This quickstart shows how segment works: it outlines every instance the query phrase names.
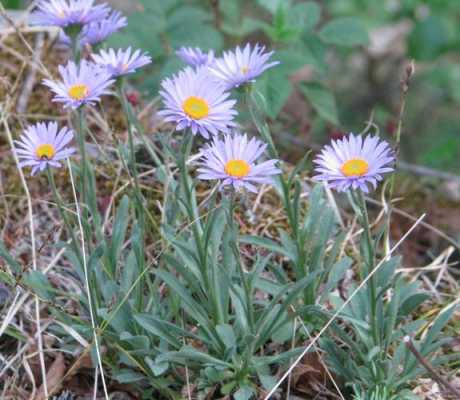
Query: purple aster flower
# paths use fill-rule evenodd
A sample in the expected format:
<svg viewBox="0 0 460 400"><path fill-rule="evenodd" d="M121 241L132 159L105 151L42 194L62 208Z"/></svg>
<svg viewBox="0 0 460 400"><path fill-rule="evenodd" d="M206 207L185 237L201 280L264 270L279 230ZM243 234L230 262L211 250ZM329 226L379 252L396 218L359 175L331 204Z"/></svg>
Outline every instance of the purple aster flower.
<svg viewBox="0 0 460 400"><path fill-rule="evenodd" d="M115 82L106 70L95 64L82 59L78 67L74 62L70 61L66 66L59 66L59 71L62 81L54 81L47 79L43 80L43 84L49 87L55 94L53 101L64 103L64 108L69 108L76 109L83 105L88 104L92 105L100 100L100 96L108 93L108 87Z"/></svg>
<svg viewBox="0 0 460 400"><path fill-rule="evenodd" d="M78 36L78 39L81 47L88 45L94 45L102 42L115 32L127 26L127 18L117 11L113 11L108 17L102 20L85 25ZM59 35L59 42L71 46L72 43L70 37L65 32L61 31Z"/></svg>
<svg viewBox="0 0 460 400"><path fill-rule="evenodd" d="M234 189L238 190L244 188L252 192L258 192L254 184L272 183L273 176L281 173L281 171L276 165L279 161L274 159L256 164L255 162L263 153L268 145L254 138L248 140L246 135L235 134L233 135L227 135L222 139L218 138L214 138L212 144L208 145L202 152L198 178L204 180L221 180L221 187L232 185Z"/></svg>
<svg viewBox="0 0 460 400"><path fill-rule="evenodd" d="M99 43L103 41L108 37L119 30L127 26L127 18L117 11L114 11L106 18L100 21L85 25L81 33L81 37L80 42L82 46L88 44L93 45Z"/></svg>
<svg viewBox="0 0 460 400"><path fill-rule="evenodd" d="M20 160L19 166L22 168L28 166L32 167L31 175L35 175L39 171L43 171L47 166L59 168L61 165L60 161L69 157L75 152L74 148L67 146L73 138L73 131L65 127L58 131L58 125L56 122L40 123L27 127L19 139L15 141L15 150Z"/></svg>
<svg viewBox="0 0 460 400"><path fill-rule="evenodd" d="M196 47L195 48L189 47L181 47L177 52L176 50L176 55L185 63L192 66L196 67L208 65L212 64L214 60L214 51L210 50L208 53L204 53L200 48Z"/></svg>
<svg viewBox="0 0 460 400"><path fill-rule="evenodd" d="M93 54L92 57L96 64L105 67L113 78L128 74L133 73L138 69L151 63L153 59L145 53L142 55L140 50L136 50L133 54L131 48L130 46L127 50L118 49L117 53L114 49L105 50L101 50L99 54Z"/></svg>
<svg viewBox="0 0 460 400"><path fill-rule="evenodd" d="M382 174L393 171L392 165L395 160L394 154L388 143L380 140L377 136L368 136L363 139L363 137L351 135L340 140L332 141L330 145L325 146L321 153L314 161L318 165L315 169L320 174L315 177L316 180L327 182L330 188L334 188L341 192L350 189L360 189L366 193L369 191L368 184L371 183L375 190L378 181L383 179Z"/></svg>
<svg viewBox="0 0 460 400"><path fill-rule="evenodd" d="M106 18L110 11L110 7L106 4L94 5L94 0L40 0L37 5L37 10L32 13L32 21L38 25L45 25L56 26L64 28L73 25L78 25L82 26Z"/></svg>
<svg viewBox="0 0 460 400"><path fill-rule="evenodd" d="M276 61L268 62L274 52L265 52L265 47L257 44L252 49L249 43L242 49L238 47L233 51L224 52L222 58L217 58L209 68L212 75L213 75L224 84L226 89L230 89L249 82L252 82L267 69L280 64Z"/></svg>
<svg viewBox="0 0 460 400"><path fill-rule="evenodd" d="M166 122L173 122L177 124L176 130L183 130L187 128L191 129L193 134L199 133L205 138L209 138L209 134L216 134L219 132L228 132L231 127L235 126L233 119L237 112L233 108L236 102L235 100L228 99L230 94L224 91L223 86L211 79L205 66L195 70L188 67L171 78L165 79L162 83L160 93L163 99L165 109L159 112Z"/></svg>

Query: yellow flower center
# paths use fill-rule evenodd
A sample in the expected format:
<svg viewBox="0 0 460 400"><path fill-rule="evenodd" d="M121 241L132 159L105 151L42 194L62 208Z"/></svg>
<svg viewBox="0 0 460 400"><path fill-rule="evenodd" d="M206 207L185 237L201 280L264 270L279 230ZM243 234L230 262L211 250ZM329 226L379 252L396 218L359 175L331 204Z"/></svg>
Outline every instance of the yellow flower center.
<svg viewBox="0 0 460 400"><path fill-rule="evenodd" d="M241 73L246 74L248 73L250 69L249 68L248 66L244 66L240 68Z"/></svg>
<svg viewBox="0 0 460 400"><path fill-rule="evenodd" d="M361 176L365 175L368 171L369 169L369 165L366 161L362 159L357 158L355 159L351 159L347 161L341 166L341 170L344 175L348 177L352 177Z"/></svg>
<svg viewBox="0 0 460 400"><path fill-rule="evenodd" d="M249 174L250 170L250 166L246 161L242 160L229 160L225 165L224 169L226 173L227 174L235 178L241 178L245 177Z"/></svg>
<svg viewBox="0 0 460 400"><path fill-rule="evenodd" d="M56 152L54 146L51 144L42 144L37 147L36 152L37 157L41 159L45 159L49 160L52 159Z"/></svg>
<svg viewBox="0 0 460 400"><path fill-rule="evenodd" d="M88 95L89 93L89 89L87 85L83 84L75 84L68 89L68 93L71 98L75 100L81 100L85 99Z"/></svg>
<svg viewBox="0 0 460 400"><path fill-rule="evenodd" d="M183 103L183 109L186 114L191 118L197 120L207 117L209 114L209 106L207 102L203 99L199 97L191 96L186 99Z"/></svg>

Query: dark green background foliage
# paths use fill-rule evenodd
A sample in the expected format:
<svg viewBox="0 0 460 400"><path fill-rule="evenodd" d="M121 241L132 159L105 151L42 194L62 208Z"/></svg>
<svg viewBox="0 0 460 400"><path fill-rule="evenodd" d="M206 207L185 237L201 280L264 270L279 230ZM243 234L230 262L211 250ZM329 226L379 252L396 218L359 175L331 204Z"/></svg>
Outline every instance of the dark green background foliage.
<svg viewBox="0 0 460 400"><path fill-rule="evenodd" d="M287 131L307 142L312 136L318 141L325 142L332 131L361 131L372 110L382 136L393 134L399 107L399 81L409 60L415 59L417 71L409 93L403 140L403 157L409 161L455 172L460 171L457 160L460 155L459 119L456 112L460 99L460 68L456 62L460 43L460 29L457 22L460 15L460 3L455 0L389 0L379 1L347 0L335 1L255 0L248 1L170 0L161 1L131 0L128 28L110 39L109 45L138 47L149 51L155 62L153 69L145 73L141 87L151 94L157 93L160 81L183 66L174 53L180 46L197 46L218 52L249 41L262 43L276 50L275 58L282 64L267 72L257 83L258 90L265 96L267 114L281 122L276 124L275 129L280 133ZM379 41L389 41L384 51L376 55L368 51L371 36ZM302 124L292 116L304 113L308 121L309 129L301 129ZM404 25L406 33L393 40L391 34ZM280 134L278 140L289 149L290 142ZM288 98L295 98L296 102L286 107ZM301 103L293 96L294 92L300 94Z"/></svg>

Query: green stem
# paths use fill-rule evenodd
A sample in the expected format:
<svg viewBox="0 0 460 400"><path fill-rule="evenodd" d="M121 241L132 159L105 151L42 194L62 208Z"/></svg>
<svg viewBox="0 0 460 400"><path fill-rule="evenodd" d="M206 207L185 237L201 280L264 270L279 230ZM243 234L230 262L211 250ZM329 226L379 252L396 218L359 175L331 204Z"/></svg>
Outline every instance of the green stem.
<svg viewBox="0 0 460 400"><path fill-rule="evenodd" d="M198 251L201 272L206 291L210 293L211 286L209 281L209 277L207 265L207 250L203 248L202 231L200 226L199 217L195 209L195 205L187 168L186 161L191 151L193 144L193 136L190 132L184 135L180 153L178 157L178 162L183 190L185 197L185 204L187 213L190 220L193 235Z"/></svg>
<svg viewBox="0 0 460 400"><path fill-rule="evenodd" d="M365 271L366 277L371 274L375 265L375 252L367 208L363 192L359 189L356 194L352 192L352 198L357 199L357 203L360 209L360 221L364 231L366 248L367 248L366 261L365 259L366 269ZM371 320L370 322L375 345L380 345L377 314L377 298L375 277L373 274L369 281L369 298L371 309Z"/></svg>
<svg viewBox="0 0 460 400"><path fill-rule="evenodd" d="M88 179L87 158L85 142L84 110L82 106L76 111L76 135L80 153L81 157L80 175L81 191L81 196L80 200L82 212L82 216L85 222L85 235L87 239L88 245L90 240L91 235L88 229L88 202L87 189Z"/></svg>
<svg viewBox="0 0 460 400"><path fill-rule="evenodd" d="M125 82L121 81L118 87L119 95L122 102L122 105L129 124L131 124L131 129L135 129L139 134L140 138L153 160L156 166L159 167L163 166L162 162L153 146L146 140L144 129L126 96L124 90L124 83Z"/></svg>
<svg viewBox="0 0 460 400"><path fill-rule="evenodd" d="M250 328L252 333L254 330L255 322L252 308L251 303L252 291L250 286L246 278L242 265L240 258L240 254L238 246L238 241L239 233L238 229L235 224L234 214L236 202L235 201L235 191L232 189L230 197L230 200L228 216L228 222L231 234L232 234L232 247L237 266L241 281L245 294L246 298L247 314Z"/></svg>
<svg viewBox="0 0 460 400"><path fill-rule="evenodd" d="M294 207L294 202L291 198L291 190L292 186L281 173L277 178L281 187L281 198L295 244L296 245L297 255L294 265L295 272L298 280L304 278L308 272L306 268L307 255L303 238L301 232L301 225L298 220L298 216ZM260 123L256 115L257 109L257 104L253 99L254 91L247 91L247 97L251 116L259 132L267 145L269 156L274 159L281 159L275 145L269 128L266 123ZM315 286L312 284L305 294L305 300L306 304L314 304L315 300Z"/></svg>
<svg viewBox="0 0 460 400"><path fill-rule="evenodd" d="M77 239L71 223L67 214L65 208L63 201L58 191L55 183L54 176L50 167L48 165L47 170L47 174L49 183L52 189L54 199L58 207L60 215L63 220L67 230L72 240L72 246L73 250L79 259L81 265L83 265L83 260L80 248L78 245Z"/></svg>
<svg viewBox="0 0 460 400"><path fill-rule="evenodd" d="M125 94L123 77L121 78L117 84L119 98L121 102L127 122L128 132L129 158L129 170L131 170L134 183L134 196L136 201L137 217L137 222L140 227L140 234L142 243L144 242L145 234L145 218L144 199L140 188L136 158L134 143L134 128L135 130L134 114L128 101ZM143 295L142 291L139 291L137 302L138 311L143 309ZM159 230L158 225L152 216L147 212L154 227ZM140 270L143 271L145 267L144 259L137 261L141 263ZM144 287L142 281L140 287Z"/></svg>
<svg viewBox="0 0 460 400"><path fill-rule="evenodd" d="M241 262L238 243L239 231L235 224L235 220L234 215L236 203L235 200L235 192L233 188L230 195L230 199L228 211L228 223L231 234L232 240L231 244L241 282L246 299L246 310L250 332L253 334L255 327L255 319L252 306L252 289L247 279ZM254 347L257 339L257 335L248 344L249 348L245 352L245 356L243 360L243 365L240 372L240 376L245 376L249 369L251 359L254 353Z"/></svg>
<svg viewBox="0 0 460 400"><path fill-rule="evenodd" d="M133 176L135 192L135 196L138 206L139 218L139 222L143 223L143 209L144 211L142 196L139 183L138 173L135 153L134 140L134 125L132 119L132 115L129 102L126 97L124 89L124 81L120 80L118 84L118 93L127 122L128 132L128 141L130 158L129 161L129 166Z"/></svg>

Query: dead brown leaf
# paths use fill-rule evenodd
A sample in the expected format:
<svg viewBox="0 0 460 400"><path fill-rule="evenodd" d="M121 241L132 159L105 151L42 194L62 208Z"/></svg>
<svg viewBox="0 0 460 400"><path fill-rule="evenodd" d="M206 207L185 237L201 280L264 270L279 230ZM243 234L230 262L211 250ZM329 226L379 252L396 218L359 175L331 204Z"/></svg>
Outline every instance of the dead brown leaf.
<svg viewBox="0 0 460 400"><path fill-rule="evenodd" d="M48 393L51 394L56 392L61 388L65 370L65 362L64 357L62 353L58 353L56 358L53 363L51 367L48 371L46 377ZM34 400L46 400L45 391L43 382L36 395Z"/></svg>

